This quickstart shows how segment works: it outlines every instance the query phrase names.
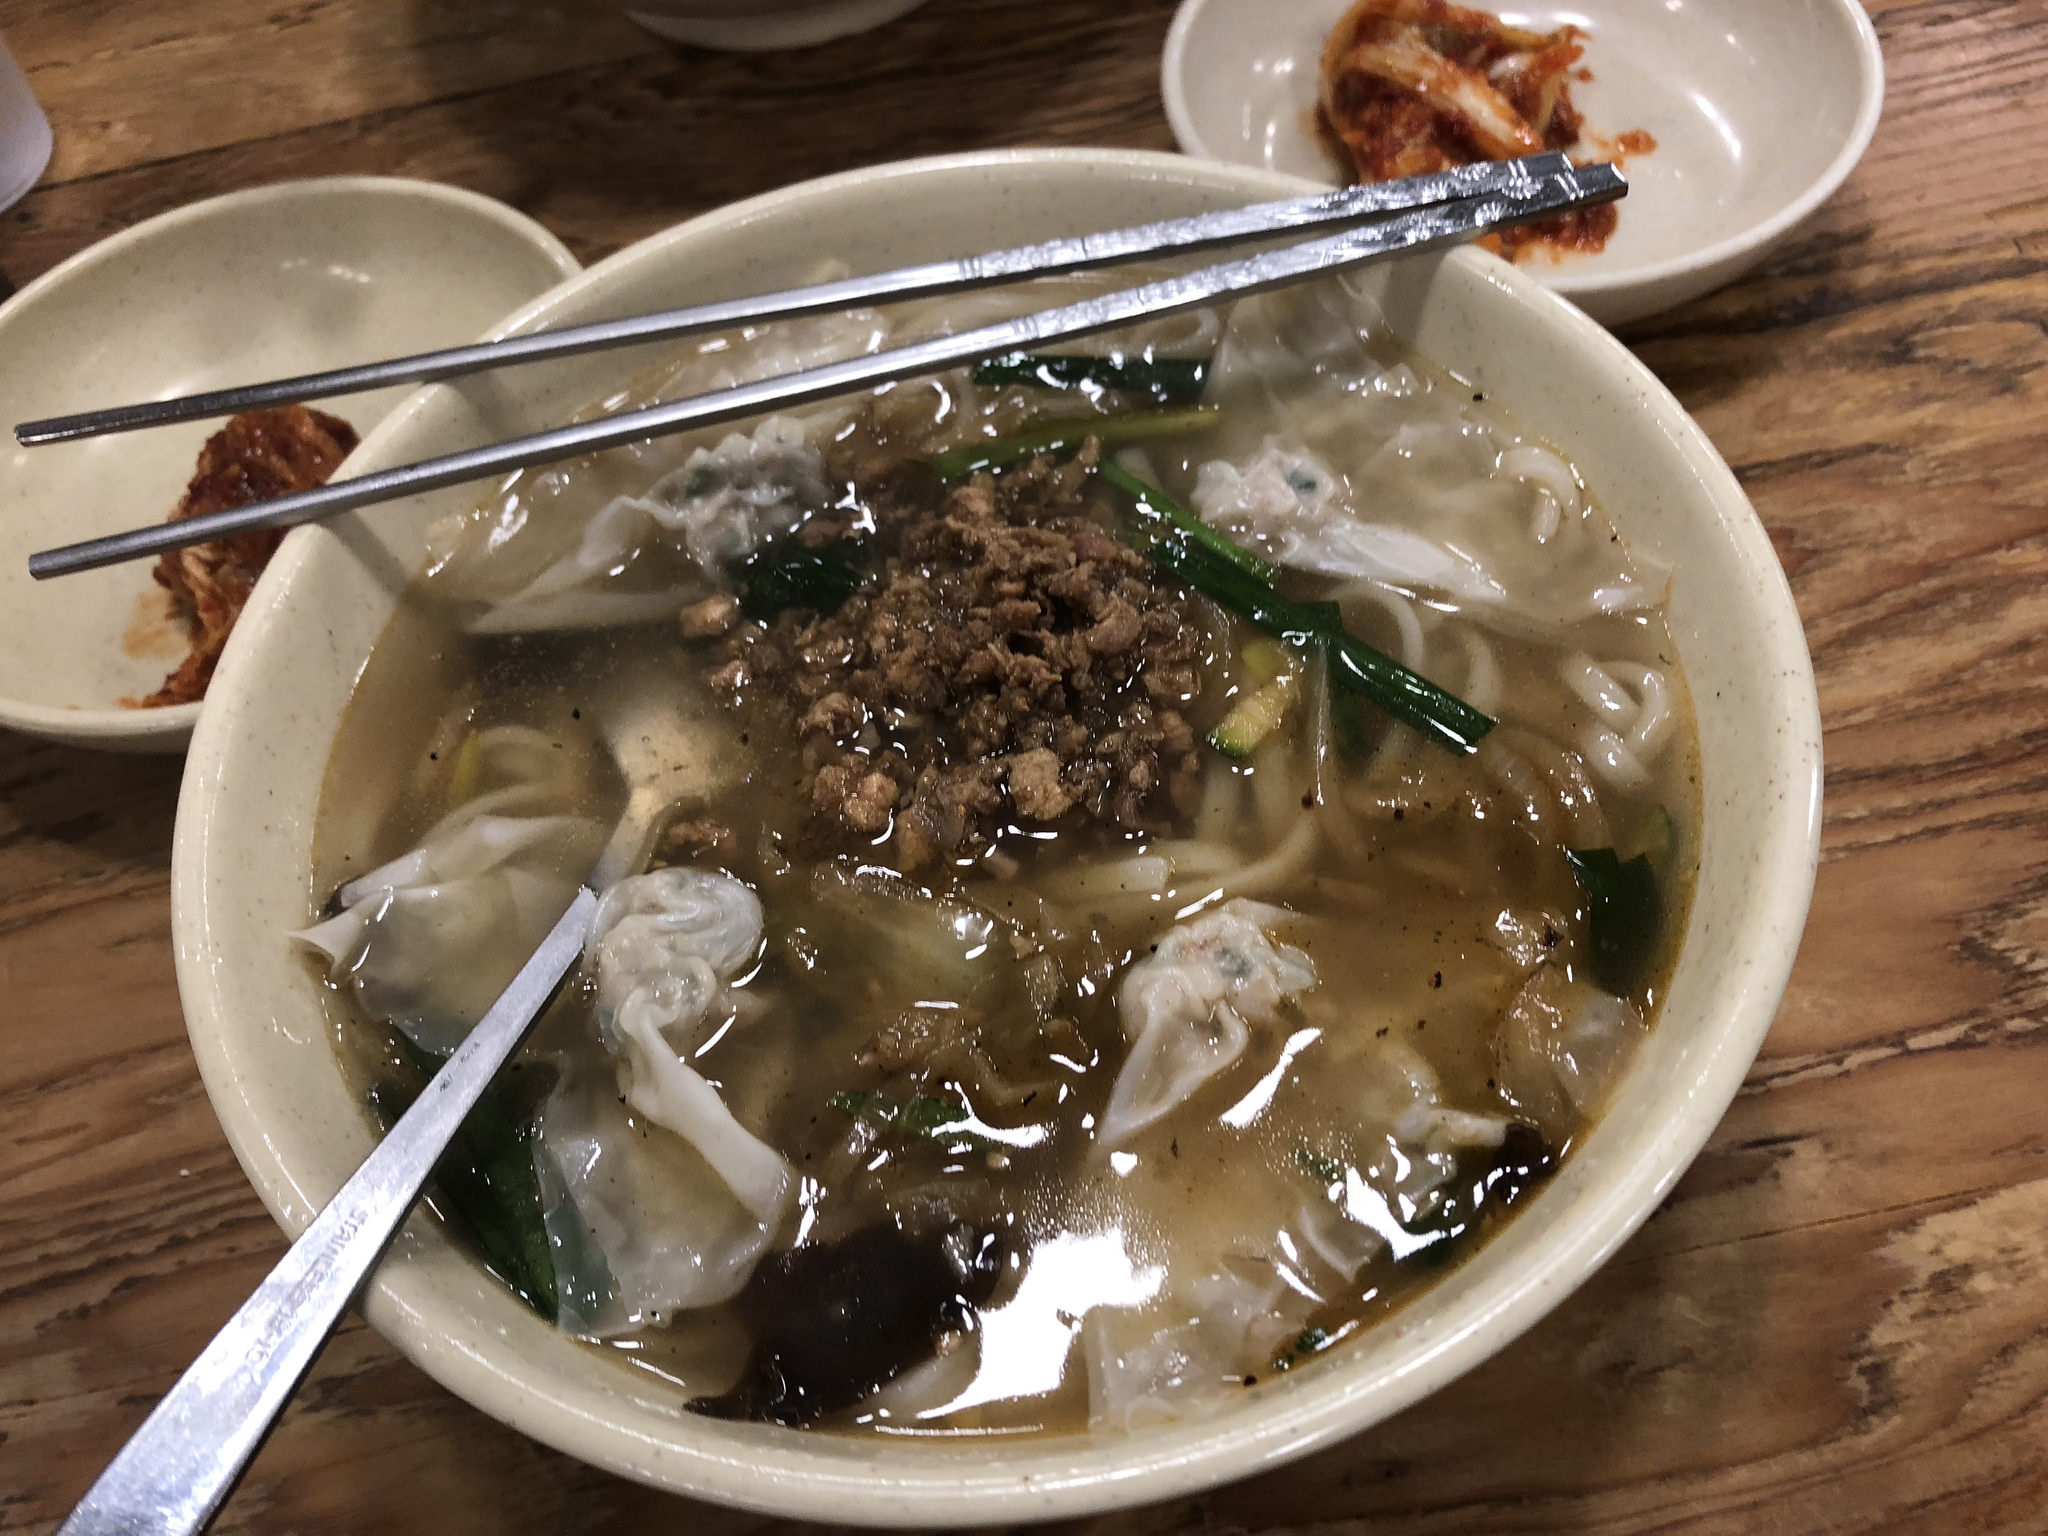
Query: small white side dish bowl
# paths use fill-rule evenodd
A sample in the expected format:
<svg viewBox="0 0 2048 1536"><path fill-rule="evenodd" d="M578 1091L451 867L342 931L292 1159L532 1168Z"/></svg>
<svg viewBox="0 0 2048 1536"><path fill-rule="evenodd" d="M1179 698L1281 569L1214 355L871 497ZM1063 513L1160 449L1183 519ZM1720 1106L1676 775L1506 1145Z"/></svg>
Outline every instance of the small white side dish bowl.
<svg viewBox="0 0 2048 1536"><path fill-rule="evenodd" d="M1487 6L1511 23L1546 31L1571 22L1589 33L1583 64L1595 78L1570 86L1590 133L1612 139L1637 128L1653 134L1656 150L1626 158L1630 188L1615 236L1601 253L1553 259L1534 253L1525 269L1610 326L1676 306L1735 279L1762 261L1837 189L1865 152L1880 118L1884 81L1879 40L1859 0L1579 0L1576 4ZM1350 0L1184 0L1169 31L1161 65L1165 113L1183 150L1192 156L1281 171L1336 185L1350 180L1350 168L1326 146L1314 123L1323 43Z"/></svg>
<svg viewBox="0 0 2048 1536"><path fill-rule="evenodd" d="M728 51L769 51L813 46L872 29L916 9L925 0L625 0L628 17L661 37L695 46Z"/></svg>
<svg viewBox="0 0 2048 1536"><path fill-rule="evenodd" d="M564 245L535 221L488 197L439 184L396 178L354 177L289 182L213 198L147 220L66 260L0 306L0 427L8 459L0 481L0 724L37 736L115 750L182 750L201 705L135 710L119 701L151 694L188 651L148 561L36 583L25 568L32 551L166 519L183 495L201 445L222 423L197 422L28 450L12 443L12 427L21 421L312 371L465 342L580 266ZM410 388L400 386L317 404L366 433Z"/></svg>
<svg viewBox="0 0 2048 1536"><path fill-rule="evenodd" d="M371 1323L446 1387L508 1424L572 1455L651 1484L784 1517L876 1525L1006 1524L1155 1501L1268 1468L1379 1422L1482 1361L1559 1303L1650 1214L1712 1131L1767 1031L1796 949L1815 873L1821 765L1818 708L1799 620L1764 531L1724 463L1666 390L1623 347L1529 277L1482 253L1465 251L1377 270L1369 280L1393 329L1571 455L1625 536L1676 572L1670 624L1699 709L1705 813L1700 885L1667 1004L1600 1124L1526 1211L1420 1301L1362 1339L1239 1395L1213 1415L1126 1435L930 1441L866 1439L693 1417L673 1389L566 1338L534 1316L425 1218L414 1218L366 1296ZM286 1230L296 1234L371 1148L373 1134L336 1061L320 981L284 934L312 910L311 844L326 758L355 677L421 559L428 518L474 503L478 488L456 488L294 531L282 547L231 642L189 753L173 861L173 917L179 984L197 1059L223 1126L254 1185ZM1303 185L1272 173L1141 152L1011 151L884 166L790 188L710 214L630 248L551 292L512 320L513 331L769 289L798 280L824 255L861 271L1288 195ZM353 465L361 471L567 418L650 366L643 349L519 371L414 395L365 442Z"/></svg>

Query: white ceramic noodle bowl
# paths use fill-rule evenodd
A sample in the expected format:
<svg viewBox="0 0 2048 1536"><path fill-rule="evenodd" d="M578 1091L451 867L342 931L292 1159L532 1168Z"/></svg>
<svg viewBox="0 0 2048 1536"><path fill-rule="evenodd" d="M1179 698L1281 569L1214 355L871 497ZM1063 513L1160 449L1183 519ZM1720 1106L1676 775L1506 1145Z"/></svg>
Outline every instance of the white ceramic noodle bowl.
<svg viewBox="0 0 2048 1536"><path fill-rule="evenodd" d="M366 1299L372 1324L450 1389L512 1426L583 1459L663 1487L786 1516L901 1525L1012 1522L1157 1500L1263 1469L1373 1424L1471 1368L1541 1317L1623 1242L1676 1180L1718 1121L1766 1032L1790 967L1815 873L1820 760L1816 698L1798 618L1764 532L1723 462L1658 381L1583 315L1491 256L1466 252L1383 270L1373 279L1394 328L1573 456L1615 523L1637 547L1677 570L1670 625L1700 709L1706 827L1697 903L1664 1016L1586 1143L1522 1216L1434 1290L1361 1341L1245 1392L1212 1416L1129 1436L934 1442L863 1439L701 1419L682 1412L673 1391L558 1335L420 1217L412 1222ZM338 1070L316 977L283 934L310 907L310 844L324 761L353 680L419 558L427 517L474 499L456 490L293 533L236 632L191 747L174 856L174 927L181 992L208 1093L250 1178L285 1228L296 1233L368 1150L372 1132ZM717 212L635 246L555 290L514 319L517 330L793 283L824 252L862 270L1289 194L1301 184L1266 173L1144 153L1018 151L881 167L792 188ZM364 470L567 417L647 366L649 357L614 354L416 395L377 430L352 462Z"/></svg>
<svg viewBox="0 0 2048 1536"><path fill-rule="evenodd" d="M1883 62L1875 32L1859 0L1576 0L1571 4L1485 4L1511 21L1545 30L1573 21L1591 33L1584 62L1595 78L1571 86L1590 132L1612 138L1635 128L1651 131L1659 148L1628 160L1632 189L1613 239L1602 253L1555 262L1533 255L1526 269L1606 323L1617 324L1672 307L1732 280L1763 260L1839 187L1870 144L1883 102ZM1321 141L1313 122L1323 41L1351 0L1182 0L1162 56L1162 95L1177 141L1191 155L1336 181L1349 175Z"/></svg>

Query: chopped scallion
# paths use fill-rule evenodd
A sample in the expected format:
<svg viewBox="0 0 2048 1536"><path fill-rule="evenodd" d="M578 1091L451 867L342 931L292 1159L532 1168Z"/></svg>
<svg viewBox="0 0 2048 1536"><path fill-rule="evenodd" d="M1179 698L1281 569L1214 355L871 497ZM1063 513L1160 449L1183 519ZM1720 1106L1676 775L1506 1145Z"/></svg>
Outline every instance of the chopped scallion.
<svg viewBox="0 0 2048 1536"><path fill-rule="evenodd" d="M1099 478L1129 498L1137 517L1156 538L1177 533L1197 543L1261 583L1270 585L1277 573L1269 563L1216 530L1210 528L1194 514L1161 491L1113 462L1103 462L1096 467Z"/></svg>
<svg viewBox="0 0 2048 1536"><path fill-rule="evenodd" d="M1324 1328L1312 1326L1303 1330L1274 1360L1274 1368L1281 1371L1289 1370L1304 1362L1326 1347L1330 1341L1330 1334Z"/></svg>
<svg viewBox="0 0 2048 1536"><path fill-rule="evenodd" d="M1154 561L1264 631L1300 648L1321 642L1327 647L1333 679L1442 745L1459 752L1471 752L1495 724L1493 719L1347 632L1335 603L1303 602L1285 597L1198 541L1168 536L1149 551Z"/></svg>
<svg viewBox="0 0 2048 1536"><path fill-rule="evenodd" d="M1668 808L1660 803L1651 807L1637 833L1636 851L1648 858L1654 871L1665 871L1676 857L1679 835L1677 824Z"/></svg>
<svg viewBox="0 0 2048 1536"><path fill-rule="evenodd" d="M788 608L808 608L824 614L837 610L865 580L858 564L862 544L856 539L842 539L814 550L786 540L760 551L740 569L741 610L750 618L766 621Z"/></svg>
<svg viewBox="0 0 2048 1536"><path fill-rule="evenodd" d="M1593 979L1601 988L1617 996L1631 995L1642 985L1655 958L1663 922L1662 900L1650 857L1644 853L1624 862L1612 847L1584 850L1568 850L1565 855L1587 900L1590 935L1590 963Z"/></svg>
<svg viewBox="0 0 2048 1536"><path fill-rule="evenodd" d="M930 1096L917 1096L905 1103L898 1103L879 1094L856 1091L841 1091L832 1094L829 1101L833 1107L875 1128L920 1138L942 1138L955 1127L964 1125L971 1117L970 1112L956 1103ZM955 1132L956 1138L967 1133Z"/></svg>

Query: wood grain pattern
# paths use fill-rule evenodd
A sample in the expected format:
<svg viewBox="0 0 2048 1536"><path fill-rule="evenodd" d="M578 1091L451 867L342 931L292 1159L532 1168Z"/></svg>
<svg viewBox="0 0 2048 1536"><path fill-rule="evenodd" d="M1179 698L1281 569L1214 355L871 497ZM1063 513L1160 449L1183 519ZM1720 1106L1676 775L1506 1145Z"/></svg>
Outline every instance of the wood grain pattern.
<svg viewBox="0 0 2048 1536"><path fill-rule="evenodd" d="M1792 578L1820 677L1829 773L1823 868L1796 975L1763 1055L1705 1155L1617 1260L1522 1342L1400 1419L1275 1475L1072 1531L1181 1531L1936 1536L2048 1532L2048 665L2048 96L2048 9L2036 0L1877 0L1892 81L1878 142L1840 197L1763 273L1627 336L1736 464ZM59 152L45 185L0 221L0 266L21 280L137 218L206 194L296 175L368 171L436 177L501 196L543 219L587 259L717 203L809 176L901 155L1040 142L1171 147L1155 94L1166 2L942 0L870 36L794 55L725 58L654 44L596 4L462 0L196 0L170 8L89 0L0 0L0 23L52 112ZM283 1246L221 1140L185 1047L171 972L166 901L176 767L0 738L0 979L10 1043L0 1077L0 1530L46 1530ZM755 1532L777 1524L652 1494L540 1449L443 1394L358 1324L338 1337L221 1523L224 1531Z"/></svg>

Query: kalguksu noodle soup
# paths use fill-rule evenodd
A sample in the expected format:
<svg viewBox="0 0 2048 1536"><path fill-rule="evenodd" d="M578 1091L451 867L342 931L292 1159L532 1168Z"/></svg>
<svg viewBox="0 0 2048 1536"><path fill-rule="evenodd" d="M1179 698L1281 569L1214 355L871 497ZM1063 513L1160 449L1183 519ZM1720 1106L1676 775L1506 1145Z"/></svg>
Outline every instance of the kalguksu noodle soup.
<svg viewBox="0 0 2048 1536"><path fill-rule="evenodd" d="M639 873L605 893L580 974L438 1170L434 1204L488 1267L540 1314L711 1414L883 1434L1122 1431L1207 1410L1368 1330L1516 1217L1587 1131L1653 1019L1689 904L1699 821L1695 727L1664 616L1669 575L1628 551L1567 460L1463 384L1395 344L1350 287L1327 281L1046 357L1010 358L831 405L519 475L430 536L432 556L367 665L331 757L315 851L319 920L299 937L332 983L339 1048L373 1115L400 1114L560 913L617 823L626 792L605 735L625 699L654 697L688 726L694 764ZM695 393L1069 296L1071 282L985 300L844 316L710 339L601 408Z"/></svg>

